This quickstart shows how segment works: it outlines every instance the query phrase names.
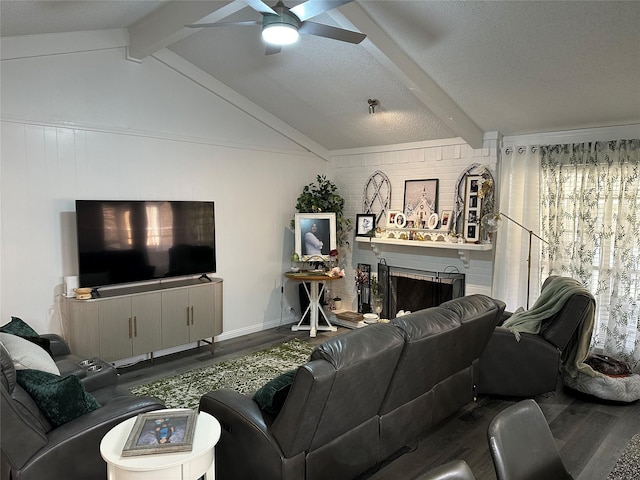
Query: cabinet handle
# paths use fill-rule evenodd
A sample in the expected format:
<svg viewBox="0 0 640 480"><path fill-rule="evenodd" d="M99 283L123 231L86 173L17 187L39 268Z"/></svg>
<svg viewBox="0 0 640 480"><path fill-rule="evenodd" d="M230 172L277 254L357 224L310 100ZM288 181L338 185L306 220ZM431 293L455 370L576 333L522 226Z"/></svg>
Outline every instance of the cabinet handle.
<svg viewBox="0 0 640 480"><path fill-rule="evenodd" d="M134 325L134 337L137 337L137 316L135 316L133 317Z"/></svg>
<svg viewBox="0 0 640 480"><path fill-rule="evenodd" d="M186 310L186 325L189 326L190 319L189 316L190 316L189 313L189 307L187 307Z"/></svg>
<svg viewBox="0 0 640 480"><path fill-rule="evenodd" d="M191 325L195 324L194 323L194 308L193 306L189 307L191 308Z"/></svg>
<svg viewBox="0 0 640 480"><path fill-rule="evenodd" d="M132 336L132 319L130 316L128 320L129 322L129 337L131 340Z"/></svg>

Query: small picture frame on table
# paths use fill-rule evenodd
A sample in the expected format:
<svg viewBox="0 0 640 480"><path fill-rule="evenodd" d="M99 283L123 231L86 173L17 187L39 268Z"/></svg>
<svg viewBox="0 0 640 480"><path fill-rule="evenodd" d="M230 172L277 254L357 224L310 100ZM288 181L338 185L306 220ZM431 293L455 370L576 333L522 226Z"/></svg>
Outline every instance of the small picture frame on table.
<svg viewBox="0 0 640 480"><path fill-rule="evenodd" d="M375 214L356 214L356 236L370 236L375 227Z"/></svg>
<svg viewBox="0 0 640 480"><path fill-rule="evenodd" d="M125 443L122 453L123 457L146 455L175 452L185 452L193 450L193 441L197 416L197 412L191 409L178 409L144 413L138 415L131 431Z"/></svg>

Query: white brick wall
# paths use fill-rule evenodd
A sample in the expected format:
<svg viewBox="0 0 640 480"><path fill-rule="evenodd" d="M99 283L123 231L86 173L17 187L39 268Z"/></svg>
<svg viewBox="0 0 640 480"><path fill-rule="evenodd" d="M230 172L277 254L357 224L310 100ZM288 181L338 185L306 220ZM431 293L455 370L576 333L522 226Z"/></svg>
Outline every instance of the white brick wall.
<svg viewBox="0 0 640 480"><path fill-rule="evenodd" d="M475 163L487 166L497 181L496 171L498 158L497 138L486 138L483 149L473 149L461 139L435 142L426 142L422 144L389 146L373 149L333 152L329 175L338 187L338 191L345 199L345 216L355 221L356 214L362 213L364 188L368 178L378 169L388 176L392 186L390 206L392 210L403 210L404 180L427 179L439 179L438 214L443 210L452 210L454 206L457 180L461 173ZM493 252L470 252L470 262L467 269L455 250L395 246L381 246L380 258L384 258L388 265L434 271L459 271L466 274L466 294L480 293L491 295L493 268ZM356 310L355 270L358 263L370 264L375 272L379 260L367 243L352 241L350 248L342 248L340 253L346 260L346 274L345 281L331 283L332 295L337 294L343 297L343 306Z"/></svg>

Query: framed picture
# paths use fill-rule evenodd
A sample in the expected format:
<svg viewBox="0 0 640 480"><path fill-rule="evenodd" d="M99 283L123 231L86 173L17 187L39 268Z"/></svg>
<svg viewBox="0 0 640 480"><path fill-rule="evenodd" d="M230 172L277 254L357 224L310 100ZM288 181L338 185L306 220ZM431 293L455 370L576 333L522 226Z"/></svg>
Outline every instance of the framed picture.
<svg viewBox="0 0 640 480"><path fill-rule="evenodd" d="M440 222L441 220L440 229L441 230L449 230L451 216L453 211L449 210L443 210L441 213Z"/></svg>
<svg viewBox="0 0 640 480"><path fill-rule="evenodd" d="M389 210L388 212L387 210L386 227L387 229L392 228L397 228L396 221L396 217L398 214L402 214L402 212L401 211L393 210Z"/></svg>
<svg viewBox="0 0 640 480"><path fill-rule="evenodd" d="M437 213L432 213L428 219L427 228L432 230L436 228L438 223L439 218Z"/></svg>
<svg viewBox="0 0 640 480"><path fill-rule="evenodd" d="M356 236L369 236L371 231L375 228L375 214L356 214Z"/></svg>
<svg viewBox="0 0 640 480"><path fill-rule="evenodd" d="M139 414L121 452L123 457L162 453L191 451L193 447L193 441L197 412L191 409L150 412Z"/></svg>
<svg viewBox="0 0 640 480"><path fill-rule="evenodd" d="M301 262L316 261L328 261L329 257L330 251L337 248L336 223L336 217L335 213L297 213L295 216L295 250Z"/></svg>
<svg viewBox="0 0 640 480"><path fill-rule="evenodd" d="M479 240L480 232L480 216L482 199L479 195L479 186L482 180L482 175L467 175L465 181L465 201L463 229L462 234L466 241L471 242L475 242Z"/></svg>
<svg viewBox="0 0 640 480"><path fill-rule="evenodd" d="M397 228L405 228L407 223L407 218L405 214L401 212L399 212L395 217L395 224Z"/></svg>
<svg viewBox="0 0 640 480"><path fill-rule="evenodd" d="M403 211L407 221L413 221L416 228L426 228L431 214L438 212L438 191L439 179L424 179L422 180L405 180L405 186Z"/></svg>

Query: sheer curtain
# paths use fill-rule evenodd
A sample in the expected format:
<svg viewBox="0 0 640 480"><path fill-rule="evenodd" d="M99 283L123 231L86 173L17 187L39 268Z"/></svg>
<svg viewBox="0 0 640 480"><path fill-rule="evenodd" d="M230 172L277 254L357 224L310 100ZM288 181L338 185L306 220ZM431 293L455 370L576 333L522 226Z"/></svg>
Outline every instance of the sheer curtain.
<svg viewBox="0 0 640 480"><path fill-rule="evenodd" d="M640 139L604 142L540 146L540 204L541 236L551 243L542 248L541 276L545 278L550 274L570 276L582 282L595 296L597 305L596 324L592 340L592 347L601 347L606 354L629 361L636 368L640 363L640 326L638 322L640 294Z"/></svg>
<svg viewBox="0 0 640 480"><path fill-rule="evenodd" d="M498 199L496 211L504 214L536 233L540 233L539 191L540 149L530 145L505 148L502 153L497 191ZM519 307L526 307L527 289L527 262L529 242L529 233L503 217L499 223L499 228L495 234L495 263L492 295L506 302L508 311L514 311ZM539 263L541 242L534 237L532 243L532 254L530 300L530 307L535 302L540 290L540 267Z"/></svg>

